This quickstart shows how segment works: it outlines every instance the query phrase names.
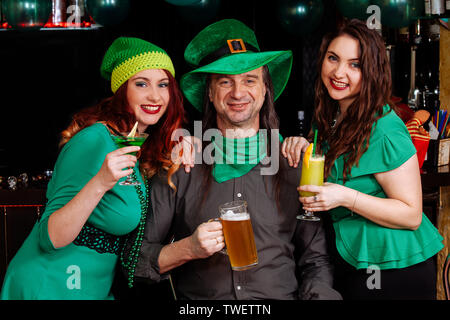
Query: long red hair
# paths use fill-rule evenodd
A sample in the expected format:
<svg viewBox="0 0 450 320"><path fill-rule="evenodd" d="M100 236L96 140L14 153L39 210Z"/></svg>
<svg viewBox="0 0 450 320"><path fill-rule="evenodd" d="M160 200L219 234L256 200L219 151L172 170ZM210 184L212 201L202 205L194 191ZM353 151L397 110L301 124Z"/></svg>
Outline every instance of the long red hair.
<svg viewBox="0 0 450 320"><path fill-rule="evenodd" d="M165 113L155 125L148 126L146 130L149 136L141 148L140 161L140 172L147 177L151 177L162 169L168 171L168 184L174 189L176 188L171 181L171 176L178 170L179 164L172 163L171 154L173 148L177 142L171 140L172 132L186 123L186 115L183 106L183 96L174 78L169 71L164 70L169 79L169 88L170 100ZM105 99L95 106L84 109L74 115L70 124L61 134L60 147L66 143L79 131L97 122L103 122L110 125L120 132L129 132L136 121L135 115L128 104L127 93L128 80L119 88L113 96Z"/></svg>

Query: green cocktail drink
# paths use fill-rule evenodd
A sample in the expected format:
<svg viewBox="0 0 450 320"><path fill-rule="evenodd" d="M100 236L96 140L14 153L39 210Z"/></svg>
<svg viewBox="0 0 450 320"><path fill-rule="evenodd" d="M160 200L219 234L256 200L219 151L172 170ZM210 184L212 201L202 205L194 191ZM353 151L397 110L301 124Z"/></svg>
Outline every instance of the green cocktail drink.
<svg viewBox="0 0 450 320"><path fill-rule="evenodd" d="M133 137L129 137L128 138L127 133L122 133L122 136L113 136L114 141L118 147L119 148L121 148L129 146L137 146L141 147L145 141L148 136L148 134L144 133L138 133ZM135 179L132 175L128 175L125 181L119 182L119 185L140 185L141 183ZM138 152L132 152L128 154L130 154L136 156Z"/></svg>
<svg viewBox="0 0 450 320"><path fill-rule="evenodd" d="M128 146L142 146L142 145L145 141L147 137L147 134L144 135L146 136L129 137L117 136L113 136L115 142L118 147L121 148ZM129 154L136 155L137 152L132 152Z"/></svg>

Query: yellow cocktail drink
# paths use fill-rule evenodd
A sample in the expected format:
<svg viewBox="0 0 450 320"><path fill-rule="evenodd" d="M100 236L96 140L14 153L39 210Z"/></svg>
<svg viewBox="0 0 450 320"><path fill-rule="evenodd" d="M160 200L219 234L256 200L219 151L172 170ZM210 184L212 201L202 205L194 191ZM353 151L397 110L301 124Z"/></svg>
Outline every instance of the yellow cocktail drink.
<svg viewBox="0 0 450 320"><path fill-rule="evenodd" d="M305 163L303 160L302 168L302 172L300 182L300 186L306 185L310 185L323 186L324 166L325 157L322 155L312 155L309 159L309 163ZM300 191L300 196L305 197L314 196L315 193L304 191Z"/></svg>
<svg viewBox="0 0 450 320"><path fill-rule="evenodd" d="M314 145L316 141L310 144L305 152L302 163L302 172L300 182L300 186L311 185L322 186L324 177L324 168L325 156L315 153ZM310 211L304 210L304 214L297 215L297 219L308 221L321 221L320 217L314 215L314 212ZM300 197L310 197L314 196L314 202L318 201L314 192L299 191ZM315 141L317 134L317 129L315 135Z"/></svg>

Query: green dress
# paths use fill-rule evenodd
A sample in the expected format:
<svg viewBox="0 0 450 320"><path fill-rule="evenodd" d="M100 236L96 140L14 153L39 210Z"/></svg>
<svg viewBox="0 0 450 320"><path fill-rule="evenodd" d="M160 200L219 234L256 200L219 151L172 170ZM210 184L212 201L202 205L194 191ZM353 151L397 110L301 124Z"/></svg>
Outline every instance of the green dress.
<svg viewBox="0 0 450 320"><path fill-rule="evenodd" d="M422 222L417 230L393 229L381 226L355 213L344 207L338 207L330 211L336 236L336 247L342 258L357 269L367 268L374 265L378 266L381 270L407 267L426 260L434 255L443 248L442 237L423 212L422 215ZM358 166L352 167L351 173L344 184L345 186L376 197L388 198L375 178L373 174L396 169L414 155L416 151L409 134L401 119L386 105L383 109L383 116L374 125L369 142L369 148L361 157ZM335 162L327 181L343 185L343 174L344 156L340 156Z"/></svg>
<svg viewBox="0 0 450 320"><path fill-rule="evenodd" d="M77 239L69 245L57 249L53 246L48 234L48 220L50 215L71 200L100 169L107 154L117 148L105 126L99 122L80 131L63 147L55 165L53 176L48 185L46 209L17 253L8 266L0 296L0 299L113 299L111 291L120 245L120 237L133 231L138 225L141 214L141 205L135 187L116 185L105 194L90 216ZM138 180L142 183L141 187L145 196L145 186L136 164L135 170Z"/></svg>

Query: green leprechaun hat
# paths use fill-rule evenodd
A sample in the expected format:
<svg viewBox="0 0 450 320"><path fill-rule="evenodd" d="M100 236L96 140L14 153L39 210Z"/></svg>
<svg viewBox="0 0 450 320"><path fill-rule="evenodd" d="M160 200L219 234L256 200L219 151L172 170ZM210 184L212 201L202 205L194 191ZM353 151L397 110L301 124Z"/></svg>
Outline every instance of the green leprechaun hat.
<svg viewBox="0 0 450 320"><path fill-rule="evenodd" d="M254 32L240 21L233 19L225 19L212 24L200 31L197 35L188 45L184 53L185 61L198 68L182 76L180 86L185 96L194 107L202 112L202 106L205 93L206 81L206 74L210 73L225 74L241 74L258 68L264 65L268 66L274 89L274 101L278 98L283 91L286 85L290 75L292 64L292 51L269 51L261 52Z"/></svg>

